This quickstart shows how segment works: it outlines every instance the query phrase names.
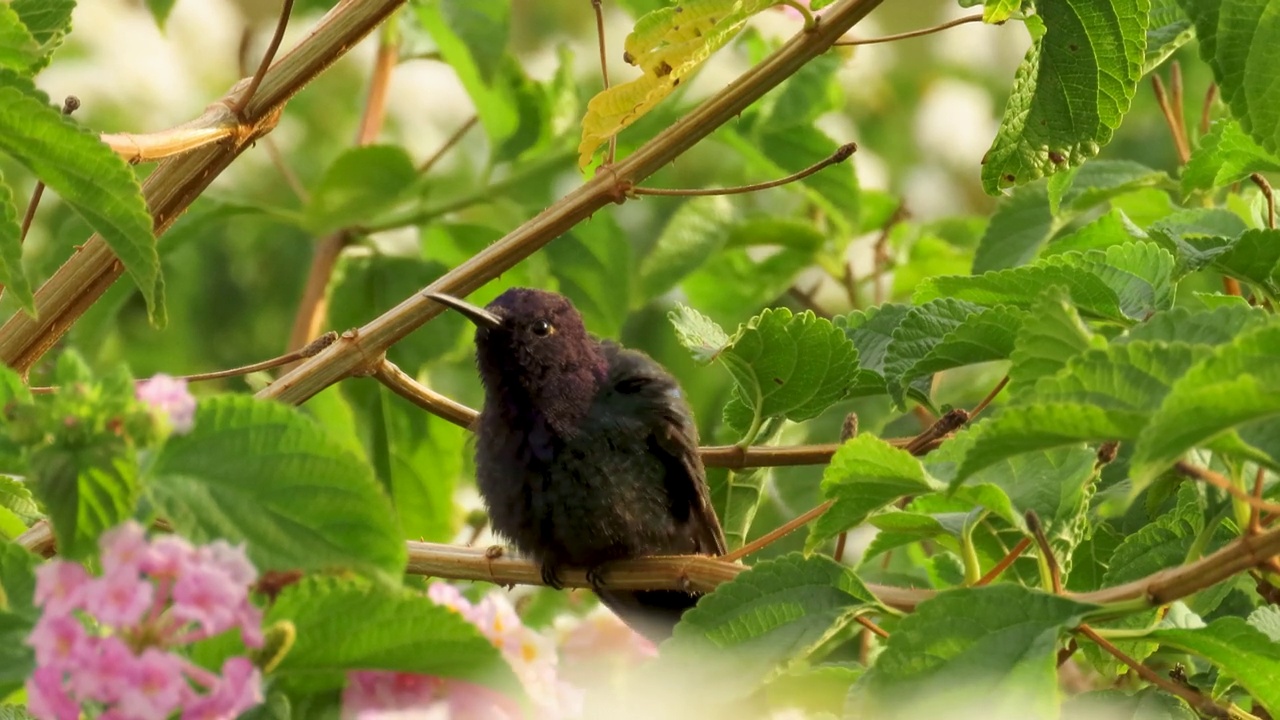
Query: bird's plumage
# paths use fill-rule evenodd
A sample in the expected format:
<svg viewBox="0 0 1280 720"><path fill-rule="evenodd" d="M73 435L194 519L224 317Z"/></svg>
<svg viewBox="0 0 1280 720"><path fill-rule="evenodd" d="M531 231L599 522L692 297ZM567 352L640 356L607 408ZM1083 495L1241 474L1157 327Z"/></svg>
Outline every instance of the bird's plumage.
<svg viewBox="0 0 1280 720"><path fill-rule="evenodd" d="M502 324L480 318L476 335L477 364L487 395L476 428L477 481L495 531L544 566L544 578L555 584L558 567L597 568L613 560L660 554L724 554L724 535L711 505L693 415L674 378L646 354L591 337L570 301L554 293L518 288L509 290L484 309ZM697 597L682 591L618 591L597 587L599 597L633 627L654 638L665 637L684 610L693 605Z"/></svg>

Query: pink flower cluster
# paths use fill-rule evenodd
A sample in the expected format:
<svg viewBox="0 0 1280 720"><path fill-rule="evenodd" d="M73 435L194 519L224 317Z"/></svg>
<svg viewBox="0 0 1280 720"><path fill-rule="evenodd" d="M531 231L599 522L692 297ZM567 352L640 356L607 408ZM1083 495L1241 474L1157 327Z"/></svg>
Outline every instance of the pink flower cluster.
<svg viewBox="0 0 1280 720"><path fill-rule="evenodd" d="M165 720L180 710L182 720L219 720L232 718L262 701L260 673L246 657L229 658L218 675L194 664L171 649L238 628L246 646L262 647L261 611L248 600L248 588L258 575L241 548L222 541L196 548L178 536L165 535L148 542L142 527L131 520L101 537L101 576L91 576L81 564L54 559L38 568L34 600L44 610L27 641L35 650L37 668L27 683L29 712L42 720L77 720L83 706L99 709L102 720Z"/></svg>
<svg viewBox="0 0 1280 720"><path fill-rule="evenodd" d="M583 696L580 691L557 678L555 649L551 641L523 625L511 604L503 595L495 593L472 605L456 587L445 583L432 583L427 595L438 604L448 607L476 626L501 652L516 674L537 711L537 716L546 720L581 717ZM380 671L359 671L350 673L343 697L343 720L375 720L411 710L415 717L464 718L468 720L512 720L523 717L517 703L493 690L466 682L417 674Z"/></svg>
<svg viewBox="0 0 1280 720"><path fill-rule="evenodd" d="M174 432L180 434L189 433L193 426L197 400L188 392L186 379L176 379L166 374L158 374L149 379L138 382L135 387L135 395L138 400L150 406L154 412L167 417Z"/></svg>

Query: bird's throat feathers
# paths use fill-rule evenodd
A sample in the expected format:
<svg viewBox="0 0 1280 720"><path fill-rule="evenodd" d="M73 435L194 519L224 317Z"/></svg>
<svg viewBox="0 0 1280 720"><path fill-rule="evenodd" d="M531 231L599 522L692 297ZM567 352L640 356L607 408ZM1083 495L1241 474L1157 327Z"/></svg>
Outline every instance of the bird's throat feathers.
<svg viewBox="0 0 1280 720"><path fill-rule="evenodd" d="M486 390L486 404L511 420L533 427L545 423L559 435L570 436L587 413L600 389L607 380L608 362L598 342L584 333L580 342L548 342L534 345L512 341L511 336L501 330L493 330L477 335L477 358L480 374ZM565 341L571 338L556 338Z"/></svg>

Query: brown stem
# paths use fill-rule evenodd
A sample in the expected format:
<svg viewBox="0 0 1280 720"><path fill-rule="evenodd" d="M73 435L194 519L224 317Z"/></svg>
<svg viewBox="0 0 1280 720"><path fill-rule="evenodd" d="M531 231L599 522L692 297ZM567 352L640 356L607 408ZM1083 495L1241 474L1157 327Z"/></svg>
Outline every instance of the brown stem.
<svg viewBox="0 0 1280 720"><path fill-rule="evenodd" d="M1178 121L1181 112L1176 112L1170 104L1163 81L1158 75L1152 74L1152 83L1157 102L1165 119L1166 123L1170 130L1180 164L1184 164L1190 159L1190 150L1183 127Z"/></svg>
<svg viewBox="0 0 1280 720"><path fill-rule="evenodd" d="M1222 279L1223 283L1224 293L1228 295L1242 296L1242 290L1238 281L1233 278L1224 276Z"/></svg>
<svg viewBox="0 0 1280 720"><path fill-rule="evenodd" d="M293 5L293 0L283 0L283 4L274 33L259 65L244 93L232 104L232 112L240 116L254 97L281 44L291 13Z"/></svg>
<svg viewBox="0 0 1280 720"><path fill-rule="evenodd" d="M933 443L940 441L965 424L969 419L969 413L962 409L953 409L944 415L919 435L912 439L904 448L914 455L923 455Z"/></svg>
<svg viewBox="0 0 1280 720"><path fill-rule="evenodd" d="M373 376L390 390L421 408L466 429L474 429L474 423L477 416L473 410L429 389L415 381L392 362L384 358L379 362L374 371Z"/></svg>
<svg viewBox="0 0 1280 720"><path fill-rule="evenodd" d="M1259 187L1266 200L1268 212L1267 218L1268 228L1272 229L1276 229L1276 209L1273 191L1271 186L1265 177L1259 173L1252 173L1249 177L1252 182Z"/></svg>
<svg viewBox="0 0 1280 720"><path fill-rule="evenodd" d="M1217 95L1217 85L1214 83L1210 83L1206 91L1204 100L1202 105L1200 123L1200 132L1201 136L1209 134L1211 126L1211 112L1213 103Z"/></svg>
<svg viewBox="0 0 1280 720"><path fill-rule="evenodd" d="M870 620L860 615L855 617L855 621L872 633L883 639L887 639L890 637L889 633Z"/></svg>
<svg viewBox="0 0 1280 720"><path fill-rule="evenodd" d="M424 289L463 297L510 268L593 213L618 200L617 189L621 183L632 187L676 158L828 48L843 33L880 4L883 0L840 0L826 10L822 21L809 32L799 33L777 51L750 70L604 172L598 172L589 181L501 239L487 247ZM369 355L377 355L444 310L420 291L316 357L304 363L258 394L263 397L297 405L361 367Z"/></svg>
<svg viewBox="0 0 1280 720"><path fill-rule="evenodd" d="M695 189L667 189L631 187L624 190L628 195L675 196L717 196L750 193L781 186L804 179L831 165L840 163L850 158L857 149L856 143L848 143L841 146L830 156L798 172L779 179L755 184L725 188Z"/></svg>
<svg viewBox="0 0 1280 720"><path fill-rule="evenodd" d="M459 143L469 130L475 126L479 119L477 115L474 115L465 122L451 135L446 140L441 147L421 164L418 169L418 173L424 175L451 149Z"/></svg>
<svg viewBox="0 0 1280 720"><path fill-rule="evenodd" d="M342 252L354 240L354 235L350 229L343 229L326 236L317 242L287 346L293 348L301 347L320 332L327 314L326 290Z"/></svg>
<svg viewBox="0 0 1280 720"><path fill-rule="evenodd" d="M1064 591L1061 580L1061 571L1055 555L1043 530L1042 524L1034 510L1027 510L1024 516L1025 521L1037 544L1040 554L1049 570L1051 586L1054 594L1061 595Z"/></svg>
<svg viewBox="0 0 1280 720"><path fill-rule="evenodd" d="M970 420L975 417L984 410L1007 385L1009 381L1009 376L1005 375L999 382L970 413Z"/></svg>
<svg viewBox="0 0 1280 720"><path fill-rule="evenodd" d="M198 382L246 375L287 365L301 359L313 356L338 339L338 334L334 332L327 332L304 347L274 358L248 365L219 371L176 376L179 379L191 382ZM29 388L32 394L51 394L57 392L58 386L38 386ZM142 382L143 378L136 381Z"/></svg>
<svg viewBox="0 0 1280 720"><path fill-rule="evenodd" d="M839 46L852 46L884 43L924 36L935 33L963 24L977 22L981 22L983 17L980 13L955 19L936 26L908 32L876 38L859 40L842 40L833 44Z"/></svg>
<svg viewBox="0 0 1280 720"><path fill-rule="evenodd" d="M805 308L811 311L817 316L830 319L832 315L818 304L812 294L812 290L808 291L801 290L797 285L792 285L787 291L787 295L795 299Z"/></svg>
<svg viewBox="0 0 1280 720"><path fill-rule="evenodd" d="M828 500L796 517L757 539L721 557L725 561L730 563L760 550L808 523L823 514L834 504L834 500Z"/></svg>
<svg viewBox="0 0 1280 720"><path fill-rule="evenodd" d="M999 577L1004 571L1014 563L1031 544L1031 538L1023 537L996 565L976 582L974 586L984 586L989 584Z"/></svg>
<svg viewBox="0 0 1280 720"><path fill-rule="evenodd" d="M607 63L606 37L604 23L602 4L601 0L591 0L593 11L595 16L599 53L599 60L601 69L603 90L609 90L610 82ZM607 152L603 161L603 165L610 165L614 162L616 150L616 134L610 136Z"/></svg>
<svg viewBox="0 0 1280 720"><path fill-rule="evenodd" d="M356 146L365 146L375 142L384 125L387 96L391 74L397 62L399 44L384 34L383 41L379 42L361 119L357 132L355 142Z"/></svg>
<svg viewBox="0 0 1280 720"><path fill-rule="evenodd" d="M1191 688L1170 681L1128 655L1100 635L1086 624L1081 624L1076 630L1123 663L1145 680L1183 699L1202 714L1212 717L1230 717L1227 710Z"/></svg>
<svg viewBox="0 0 1280 720"><path fill-rule="evenodd" d="M894 227L900 223L906 216L905 205L899 204L886 223L881 229L873 248L873 298L875 306L884 303L887 293L884 284L884 275L887 268L889 257L887 250L888 240Z"/></svg>
<svg viewBox="0 0 1280 720"><path fill-rule="evenodd" d="M1223 490L1227 492L1237 499L1248 504L1253 509L1275 513L1280 512L1280 505L1257 498L1241 489L1224 476L1208 469L1192 465L1184 461L1179 461L1174 466L1177 471L1191 478L1200 480Z"/></svg>
<svg viewBox="0 0 1280 720"><path fill-rule="evenodd" d="M1250 515L1247 532L1251 535L1256 535L1262 533L1261 511L1257 504L1250 505ZM1256 472L1254 486L1253 497L1258 503L1262 502L1265 476L1265 467L1259 466Z"/></svg>
<svg viewBox="0 0 1280 720"><path fill-rule="evenodd" d="M1184 86L1180 63L1175 59L1170 64L1170 77L1169 100L1175 124L1181 137L1182 144L1187 148L1189 158L1190 146L1184 112Z"/></svg>

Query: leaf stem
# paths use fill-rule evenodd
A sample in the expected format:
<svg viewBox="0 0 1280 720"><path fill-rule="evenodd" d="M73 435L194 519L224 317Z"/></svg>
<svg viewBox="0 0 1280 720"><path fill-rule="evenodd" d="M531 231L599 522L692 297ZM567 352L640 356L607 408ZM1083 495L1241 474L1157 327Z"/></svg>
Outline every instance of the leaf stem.
<svg viewBox="0 0 1280 720"><path fill-rule="evenodd" d="M934 26L922 29L876 38L858 40L854 39L837 41L834 45L839 46L853 46L885 43L929 35L967 23L980 22L984 19L981 13L962 17Z"/></svg>
<svg viewBox="0 0 1280 720"><path fill-rule="evenodd" d="M834 500L828 500L802 514L755 540L721 557L725 562L733 562L762 549L799 528L823 514L834 504Z"/></svg>
<svg viewBox="0 0 1280 720"><path fill-rule="evenodd" d="M1048 590L1052 591L1055 595L1063 594L1060 569L1056 557L1044 532L1043 527L1035 511L1028 509L1024 516L1027 527L1034 537L1038 547L1040 563L1046 573L1045 582Z"/></svg>
<svg viewBox="0 0 1280 720"><path fill-rule="evenodd" d="M841 146L830 156L800 171L779 179L765 182L727 188L693 189L668 189L633 187L626 189L626 194L642 196L718 196L751 193L784 185L804 179L831 165L842 162L851 157L857 149L856 143L848 143Z"/></svg>
<svg viewBox="0 0 1280 720"><path fill-rule="evenodd" d="M1166 92L1164 83L1160 76L1153 73L1151 79L1156 100L1171 134L1180 164L1185 165L1190 157L1190 148L1186 136L1184 127L1179 121L1182 111L1174 109Z"/></svg>
<svg viewBox="0 0 1280 720"><path fill-rule="evenodd" d="M996 579L1015 562L1032 543L1032 539L1028 537L1023 537L1005 556L972 586L978 587L988 585Z"/></svg>
<svg viewBox="0 0 1280 720"><path fill-rule="evenodd" d="M598 40L599 58L602 76L602 89L607 91L610 87L607 58L606 38L602 5L602 0L590 0L594 13ZM616 150L616 133L610 136L607 152L603 161L604 165L610 165L614 162Z"/></svg>
<svg viewBox="0 0 1280 720"><path fill-rule="evenodd" d="M961 554L964 568L965 586L973 586L978 584L982 577L980 563L972 536L974 528L985 518L989 511L983 508L974 519L974 513L970 513L963 526L960 539L961 547Z"/></svg>
<svg viewBox="0 0 1280 720"><path fill-rule="evenodd" d="M1255 172L1249 176L1250 180L1259 187L1266 201L1268 213L1267 216L1267 222L1268 228L1274 230L1276 227L1276 209L1275 200L1272 188L1267 179L1259 173Z"/></svg>
<svg viewBox="0 0 1280 720"><path fill-rule="evenodd" d="M1009 381L1009 376L1005 375L999 382L970 413L969 418L971 420L984 410L1007 385Z"/></svg>
<svg viewBox="0 0 1280 720"><path fill-rule="evenodd" d="M280 46L291 15L294 0L283 0L282 8L271 40L258 67L245 91L231 106L233 113L238 116L242 115L259 88Z"/></svg>
<svg viewBox="0 0 1280 720"><path fill-rule="evenodd" d="M460 142L463 137L478 123L478 115L473 115L448 137L438 150L423 162L418 168L418 175L426 175L445 154Z"/></svg>

